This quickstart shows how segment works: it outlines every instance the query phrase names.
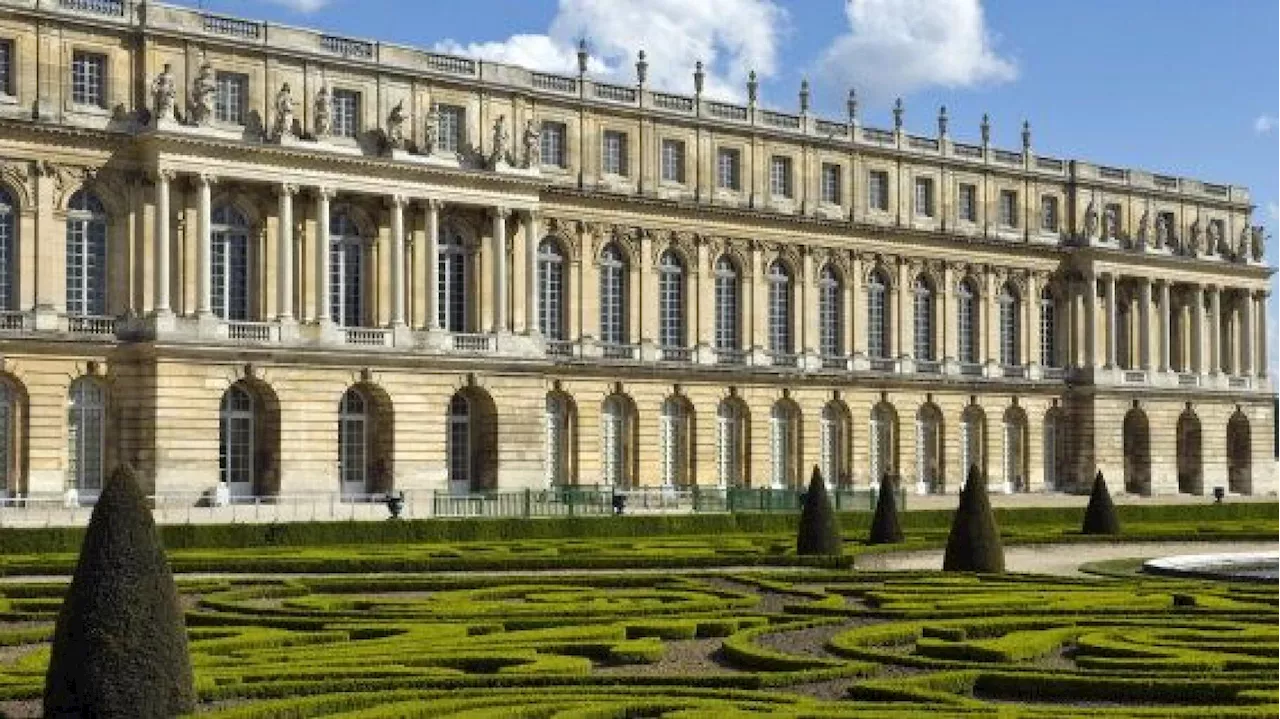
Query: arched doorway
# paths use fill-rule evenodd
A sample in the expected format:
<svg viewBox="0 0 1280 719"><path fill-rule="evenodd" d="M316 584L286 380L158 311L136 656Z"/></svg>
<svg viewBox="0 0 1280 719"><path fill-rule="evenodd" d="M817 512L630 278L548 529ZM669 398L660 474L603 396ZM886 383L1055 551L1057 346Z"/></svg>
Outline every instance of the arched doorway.
<svg viewBox="0 0 1280 719"><path fill-rule="evenodd" d="M496 408L490 395L479 387L468 387L454 394L447 408L446 451L448 486L451 494L460 495L490 491L497 489L498 469L497 459L498 433Z"/></svg>
<svg viewBox="0 0 1280 719"><path fill-rule="evenodd" d="M340 489L345 498L358 498L390 492L394 483L393 448L394 434L392 409L389 396L379 387L368 383L349 387L339 402L339 423L338 428Z"/></svg>
<svg viewBox="0 0 1280 719"><path fill-rule="evenodd" d="M897 414L892 405L883 401L873 407L870 418L869 434L870 486L878 486L886 474L896 476L898 469L898 437Z"/></svg>
<svg viewBox="0 0 1280 719"><path fill-rule="evenodd" d="M696 475L693 467L694 409L686 397L674 395L667 398L662 405L659 418L659 431L661 483L664 489L685 488L692 484Z"/></svg>
<svg viewBox="0 0 1280 719"><path fill-rule="evenodd" d="M1006 492L1026 492L1029 488L1029 474L1027 460L1027 444L1028 424L1025 412L1019 406L1012 406L1005 411L1004 418L1003 466L1005 487Z"/></svg>
<svg viewBox="0 0 1280 719"><path fill-rule="evenodd" d="M1202 441L1200 420L1189 406L1179 417L1176 432L1176 444L1178 493L1200 495L1204 494L1202 455Z"/></svg>
<svg viewBox="0 0 1280 719"><path fill-rule="evenodd" d="M971 467L976 466L981 477L987 482L988 473L986 448L987 444L986 420L985 413L980 406L971 404L962 411L960 427L960 449L961 487L967 481Z"/></svg>
<svg viewBox="0 0 1280 719"><path fill-rule="evenodd" d="M1231 493L1243 495L1252 495L1251 467L1252 463L1251 429L1248 417L1238 408L1227 424L1227 448L1228 488Z"/></svg>
<svg viewBox="0 0 1280 719"><path fill-rule="evenodd" d="M924 494L945 492L945 474L943 432L943 418L940 409L931 402L921 406L916 415L916 445L917 493Z"/></svg>
<svg viewBox="0 0 1280 719"><path fill-rule="evenodd" d="M620 489L628 489L637 485L638 475L637 454L636 449L637 415L634 403L628 396L621 394L612 394L604 400L601 410L601 477L604 484Z"/></svg>
<svg viewBox="0 0 1280 719"><path fill-rule="evenodd" d="M1150 473L1151 467L1149 425L1147 417L1141 409L1134 407L1126 414L1123 424L1123 450L1125 491L1132 494L1149 495L1151 490L1150 481Z"/></svg>
<svg viewBox="0 0 1280 719"><path fill-rule="evenodd" d="M795 403L787 399L777 400L771 410L770 423L771 489L795 489L800 487L800 469L802 462L800 455L800 412Z"/></svg>
<svg viewBox="0 0 1280 719"><path fill-rule="evenodd" d="M851 443L851 423L846 405L837 400L831 400L824 405L820 418L819 433L820 460L819 465L825 481L829 487L849 488L852 483L848 459Z"/></svg>
<svg viewBox="0 0 1280 719"><path fill-rule="evenodd" d="M254 380L241 380L228 387L221 399L219 411L219 482L225 485L231 497L269 496L279 494L279 405L273 392L265 383Z"/></svg>
<svg viewBox="0 0 1280 719"><path fill-rule="evenodd" d="M1067 426L1063 410L1059 407L1053 407L1045 415L1043 435L1044 486L1049 491L1061 491L1065 489L1067 467L1066 462L1066 436Z"/></svg>
<svg viewBox="0 0 1280 719"><path fill-rule="evenodd" d="M102 490L106 463L107 441L107 391L103 384L94 378L81 377L71 383L68 394L68 487L75 489L79 500L95 500Z"/></svg>
<svg viewBox="0 0 1280 719"><path fill-rule="evenodd" d="M548 488L577 484L577 467L577 415L576 406L571 397L562 392L552 392L547 395L545 409L546 454L545 459L546 481Z"/></svg>
<svg viewBox="0 0 1280 719"><path fill-rule="evenodd" d="M0 497L6 498L25 495L27 491L26 479L27 465L27 396L24 388L14 377L0 374Z"/></svg>
<svg viewBox="0 0 1280 719"><path fill-rule="evenodd" d="M739 488L748 486L749 468L750 425L748 409L743 401L736 397L730 397L721 401L717 410L717 480L719 488Z"/></svg>

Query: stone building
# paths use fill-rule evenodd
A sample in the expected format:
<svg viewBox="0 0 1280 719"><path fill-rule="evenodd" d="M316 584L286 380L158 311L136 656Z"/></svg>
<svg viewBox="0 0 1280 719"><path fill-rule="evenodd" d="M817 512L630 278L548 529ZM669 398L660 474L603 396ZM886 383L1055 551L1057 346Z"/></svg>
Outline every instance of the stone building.
<svg viewBox="0 0 1280 719"><path fill-rule="evenodd" d="M853 93L844 119L814 117L805 86L795 112L760 108L753 80L744 106L703 97L700 69L687 96L647 88L643 55L633 85L554 74L134 0L0 0L0 484L9 496L92 496L114 464L128 460L162 493L265 495L328 492L364 495L395 489L463 492L573 484L795 487L816 463L832 480L863 487L892 471L918 491L955 492L969 463L984 467L992 487L1009 491L1077 491L1100 467L1117 488L1136 493L1275 492L1273 382L1267 375L1265 305L1271 276L1246 189L1038 154L1025 124L1021 149L992 148L985 119L977 143L952 139L943 109L935 133L909 134L900 103L891 130L861 126Z"/></svg>

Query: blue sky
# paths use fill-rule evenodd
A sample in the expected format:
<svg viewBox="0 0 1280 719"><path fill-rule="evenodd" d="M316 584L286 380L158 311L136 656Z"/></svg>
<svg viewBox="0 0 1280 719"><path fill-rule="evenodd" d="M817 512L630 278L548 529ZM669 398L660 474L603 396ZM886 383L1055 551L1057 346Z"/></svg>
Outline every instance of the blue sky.
<svg viewBox="0 0 1280 719"><path fill-rule="evenodd" d="M1268 260L1276 265L1280 189L1277 172L1280 105L1278 60L1280 3L1270 0L849 0L422 0L191 0L212 10L416 46L430 47L566 71L573 67L574 42L585 35L592 47L597 74L632 81L635 50L647 50L652 85L691 93L693 61L707 61L709 91L729 97L743 95L747 70L760 71L762 104L795 109L801 78L811 79L815 111L843 118L846 88L858 87L864 124L890 126L893 97L904 97L907 130L932 135L939 104L948 106L953 138L976 140L982 113L991 113L994 144L1016 149L1022 120L1031 121L1037 152L1247 186L1256 205L1253 221L1268 227ZM1272 377L1276 367L1277 292L1270 305Z"/></svg>

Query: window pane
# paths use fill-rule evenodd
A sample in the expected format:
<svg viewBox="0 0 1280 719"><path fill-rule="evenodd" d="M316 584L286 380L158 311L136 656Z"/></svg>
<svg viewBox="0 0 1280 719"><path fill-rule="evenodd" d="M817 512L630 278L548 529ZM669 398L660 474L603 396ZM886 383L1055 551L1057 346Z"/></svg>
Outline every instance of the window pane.
<svg viewBox="0 0 1280 719"><path fill-rule="evenodd" d="M841 166L827 163L823 165L822 172L822 201L833 204L839 204L841 200Z"/></svg>
<svg viewBox="0 0 1280 719"><path fill-rule="evenodd" d="M438 113L438 125L437 142L439 150L446 153L457 153L464 144L465 120L465 108L451 105L438 105L437 109Z"/></svg>
<svg viewBox="0 0 1280 719"><path fill-rule="evenodd" d="M628 174L627 167L627 138L624 132L613 131L604 131L602 141L602 173L624 176Z"/></svg>
<svg viewBox="0 0 1280 719"><path fill-rule="evenodd" d="M14 300L14 274L17 270L15 251L17 244L17 208L8 193L0 188L0 311L11 311L15 309Z"/></svg>
<svg viewBox="0 0 1280 719"><path fill-rule="evenodd" d="M792 197L792 184L791 173L792 163L791 158L775 156L770 159L770 182L771 194L777 197Z"/></svg>
<svg viewBox="0 0 1280 719"><path fill-rule="evenodd" d="M215 119L219 121L244 125L244 109L247 102L247 96L248 76L238 73L218 72L216 78Z"/></svg>
<svg viewBox="0 0 1280 719"><path fill-rule="evenodd" d="M564 275L563 258L556 243L550 240L544 240L539 249L538 261L539 265L539 329L548 340L564 340L563 322L564 312Z"/></svg>
<svg viewBox="0 0 1280 719"><path fill-rule="evenodd" d="M725 350L739 350L739 281L736 267L727 259L722 257L717 263L715 275L715 337L716 349Z"/></svg>
<svg viewBox="0 0 1280 719"><path fill-rule="evenodd" d="M540 137L540 160L542 165L556 167L566 167L565 145L566 128L563 123L555 122L542 122Z"/></svg>
<svg viewBox="0 0 1280 719"><path fill-rule="evenodd" d="M662 143L662 179L666 181L681 183L685 182L684 142L677 140L665 139Z"/></svg>
<svg viewBox="0 0 1280 719"><path fill-rule="evenodd" d="M346 90L334 90L332 94L332 131L335 136L355 138L359 130L360 96L358 92Z"/></svg>
<svg viewBox="0 0 1280 719"><path fill-rule="evenodd" d="M105 107L104 79L106 58L102 55L84 52L75 52L73 56L72 71L72 99L74 104L89 105Z"/></svg>

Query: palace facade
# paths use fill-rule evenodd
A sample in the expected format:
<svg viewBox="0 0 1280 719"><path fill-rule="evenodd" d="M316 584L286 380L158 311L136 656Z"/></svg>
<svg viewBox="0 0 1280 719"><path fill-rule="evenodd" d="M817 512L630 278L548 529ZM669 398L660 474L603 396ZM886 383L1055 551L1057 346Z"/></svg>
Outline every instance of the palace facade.
<svg viewBox="0 0 1280 719"><path fill-rule="evenodd" d="M891 130L862 126L852 93L844 119L814 117L806 86L794 112L759 107L754 80L742 105L704 98L699 67L689 96L651 90L642 53L634 84L607 84L585 74L560 75L135 0L0 0L0 484L8 496L93 496L112 466L129 461L158 493L269 495L444 490L458 493L559 485L799 487L815 464L833 481L863 487L892 472L918 492L955 492L969 464L981 466L998 491L1080 491L1101 468L1116 489L1133 493L1276 492L1274 386L1268 372L1265 307L1271 280L1246 189L1039 154L1025 124L1020 149L993 148L985 118L976 143L952 139L944 108L929 135L909 134L900 103Z"/></svg>

